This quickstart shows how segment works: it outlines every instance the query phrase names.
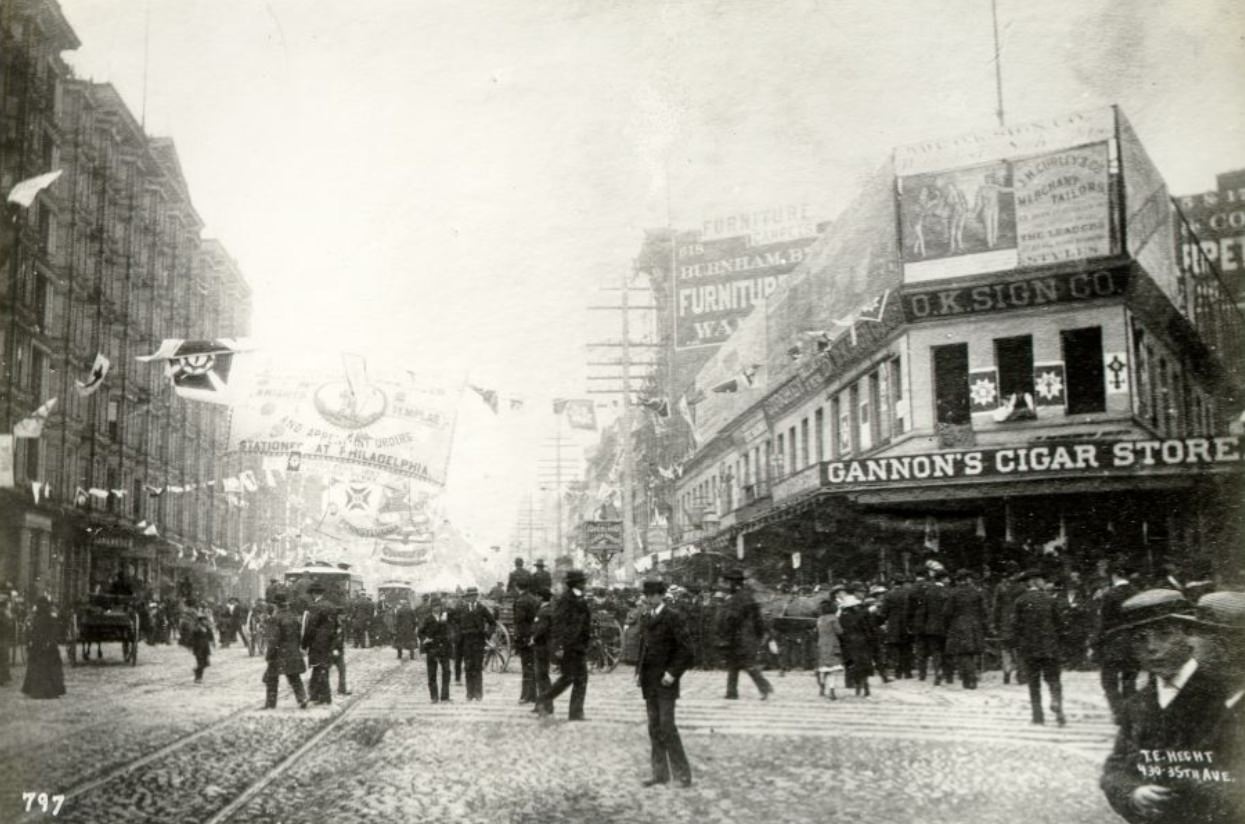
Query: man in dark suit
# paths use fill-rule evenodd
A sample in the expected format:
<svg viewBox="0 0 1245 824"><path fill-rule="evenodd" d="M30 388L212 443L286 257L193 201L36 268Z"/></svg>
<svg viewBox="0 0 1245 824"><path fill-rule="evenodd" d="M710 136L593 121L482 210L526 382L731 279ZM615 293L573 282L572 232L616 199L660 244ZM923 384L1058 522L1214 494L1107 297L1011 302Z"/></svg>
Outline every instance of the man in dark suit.
<svg viewBox="0 0 1245 824"><path fill-rule="evenodd" d="M939 686L943 680L951 681L951 668L944 654L946 630L946 613L949 596L947 585L948 576L945 571L930 573L930 582L917 590L913 620L918 633L917 646L918 676L921 681L927 678L927 666L932 664L934 672L934 685Z"/></svg>
<svg viewBox="0 0 1245 824"><path fill-rule="evenodd" d="M1113 716L1118 724L1123 704L1134 692L1138 669L1130 634L1118 631L1124 622L1122 605L1138 592L1129 579L1129 570L1118 566L1112 570L1110 588L1102 595L1099 613L1099 630L1095 643L1097 656L1101 665L1100 680Z"/></svg>
<svg viewBox="0 0 1245 824"><path fill-rule="evenodd" d="M1027 674L1033 724L1045 724L1041 700L1041 679L1046 681L1051 697L1051 708L1060 727L1067 723L1062 709L1062 689L1060 664L1061 640L1064 633L1061 613L1054 599L1047 591L1046 574L1039 570L1030 570L1021 577L1029 589L1014 602L1012 620L1018 654L1022 660Z"/></svg>
<svg viewBox="0 0 1245 824"><path fill-rule="evenodd" d="M892 589L883 595L880 608L880 618L885 622L884 633L885 643L889 653L890 664L896 678L912 678L912 645L907 622L908 608L912 587L910 581L903 577L895 577Z"/></svg>
<svg viewBox="0 0 1245 824"><path fill-rule="evenodd" d="M685 623L679 613L665 605L663 598L667 586L659 580L644 581L643 590L650 611L643 618L637 677L646 705L651 751L652 776L643 782L646 787L669 783L671 773L683 788L692 784L691 772L676 724L675 707L679 694L679 682L682 674L695 660Z"/></svg>
<svg viewBox="0 0 1245 824"><path fill-rule="evenodd" d="M944 652L948 661L948 669L953 664L959 668L962 686L966 689L976 689L978 684L977 660L984 650L987 621L985 597L977 586L973 572L966 568L958 571L956 576L957 584L950 592L946 605L946 638Z"/></svg>
<svg viewBox="0 0 1245 824"><path fill-rule="evenodd" d="M419 635L424 653L430 697L433 703L450 702L450 665L451 649L450 628L451 616L443 607L443 601L438 597L434 597L430 603L430 611L419 628ZM438 670L440 674L440 688L438 693Z"/></svg>
<svg viewBox="0 0 1245 824"><path fill-rule="evenodd" d="M277 612L268 622L269 641L266 654L267 668L265 675L266 693L265 709L276 708L280 676L284 675L293 690L300 708L306 709L308 701L301 675L307 669L300 647L300 620L289 610L289 598L287 592L278 592L274 594Z"/></svg>
<svg viewBox="0 0 1245 824"><path fill-rule="evenodd" d="M509 594L517 595L521 591L520 586L525 590L530 586L531 580L531 575L529 571L524 568L524 560L521 558L514 558L514 569L510 572L505 592Z"/></svg>
<svg viewBox="0 0 1245 824"><path fill-rule="evenodd" d="M539 697L547 694L551 688L550 671L551 660L553 607L551 591L547 588L539 590L536 594L541 602L533 621L531 639L534 674L534 687L533 700L536 705L532 711L539 713L552 714L552 703Z"/></svg>
<svg viewBox="0 0 1245 824"><path fill-rule="evenodd" d="M335 648L337 629L336 608L324 598L324 586L318 582L313 582L306 591L313 600L303 617L301 647L307 651L311 673L309 689L311 703L331 704L332 700L329 673Z"/></svg>
<svg viewBox="0 0 1245 824"><path fill-rule="evenodd" d="M464 603L459 607L457 621L466 677L466 686L467 700L483 700L483 682L482 677L484 646L496 623L495 619L487 607L478 603L478 589L470 586L464 594Z"/></svg>
<svg viewBox="0 0 1245 824"><path fill-rule="evenodd" d="M725 573L723 577L728 583L730 593L718 614L718 644L723 650L727 668L726 699L738 700L738 682L740 670L746 671L758 689L763 701L775 690L762 673L756 661L758 648L766 633L763 617L751 591L744 586L745 575L743 569L735 568Z"/></svg>
<svg viewBox="0 0 1245 824"><path fill-rule="evenodd" d="M394 645L397 651L397 660L403 660L403 651L409 651L410 660L414 660L416 655L417 639L417 632L416 613L409 603L403 601L399 606L395 615L395 622Z"/></svg>
<svg viewBox="0 0 1245 824"><path fill-rule="evenodd" d="M546 692L537 696L538 709L543 716L552 713L552 701L570 686L571 692L568 719L572 721L583 721L588 675L586 655L590 644L592 627L591 610L582 590L587 578L581 570L571 569L566 572L564 591L553 608L552 631L554 635L554 649L561 652L561 669L559 677Z"/></svg>
<svg viewBox="0 0 1245 824"><path fill-rule="evenodd" d="M1134 824L1165 824L1239 821L1222 802L1226 796L1222 773L1229 772L1220 738L1232 687L1212 666L1204 666L1198 657L1207 651L1204 634L1210 627L1201 616L1192 615L1192 606L1177 590L1155 589L1136 594L1121 605L1122 622L1115 632L1131 634L1140 665L1152 676L1146 687L1123 703L1115 746L1104 766L1100 784L1109 803L1118 814Z"/></svg>
<svg viewBox="0 0 1245 824"><path fill-rule="evenodd" d="M519 704L534 702L536 693L534 659L534 650L532 644L532 632L541 601L529 592L529 578L524 576L516 582L517 597L514 602L513 609L515 632L514 641L519 653L521 668L521 691Z"/></svg>
<svg viewBox="0 0 1245 824"><path fill-rule="evenodd" d="M531 572L530 583L531 591L536 592L546 589L552 592L553 588L552 576L545 568L545 564L542 558L535 559L535 569Z"/></svg>

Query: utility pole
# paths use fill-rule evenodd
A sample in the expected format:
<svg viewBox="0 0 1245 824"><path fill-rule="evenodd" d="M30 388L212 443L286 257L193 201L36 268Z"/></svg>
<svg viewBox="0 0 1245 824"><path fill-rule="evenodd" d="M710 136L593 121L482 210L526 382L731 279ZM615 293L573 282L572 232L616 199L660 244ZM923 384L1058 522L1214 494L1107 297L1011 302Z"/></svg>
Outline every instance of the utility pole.
<svg viewBox="0 0 1245 824"><path fill-rule="evenodd" d="M622 373L622 421L621 444L623 458L622 493L622 546L624 570L628 569L627 564L634 526L632 522L632 482L634 474L632 447L630 365L630 347L629 298L628 269L622 269L621 283L622 327L621 331L622 345L621 369ZM610 583L607 578L606 587Z"/></svg>

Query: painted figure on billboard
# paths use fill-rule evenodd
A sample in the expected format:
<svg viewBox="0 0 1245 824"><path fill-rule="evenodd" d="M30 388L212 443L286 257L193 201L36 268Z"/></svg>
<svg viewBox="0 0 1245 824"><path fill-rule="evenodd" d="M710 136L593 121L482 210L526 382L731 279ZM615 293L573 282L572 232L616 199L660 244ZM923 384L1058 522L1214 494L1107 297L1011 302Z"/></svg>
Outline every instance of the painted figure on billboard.
<svg viewBox="0 0 1245 824"><path fill-rule="evenodd" d="M978 187L974 209L974 214L980 221L984 230L987 249L995 249L999 239L999 221L1001 210L1001 199L1003 195L1013 193L1015 189L1002 185L995 171L986 172L982 184Z"/></svg>
<svg viewBox="0 0 1245 824"><path fill-rule="evenodd" d="M958 187L954 178L949 177L943 180L940 185L940 190L946 215L946 232L948 240L948 254L959 254L964 252L963 233L968 211L968 202L962 190Z"/></svg>
<svg viewBox="0 0 1245 824"><path fill-rule="evenodd" d="M1014 196L1008 164L999 163L902 178L901 208L905 226L912 233L911 243L905 246L905 262L914 262L1016 248Z"/></svg>

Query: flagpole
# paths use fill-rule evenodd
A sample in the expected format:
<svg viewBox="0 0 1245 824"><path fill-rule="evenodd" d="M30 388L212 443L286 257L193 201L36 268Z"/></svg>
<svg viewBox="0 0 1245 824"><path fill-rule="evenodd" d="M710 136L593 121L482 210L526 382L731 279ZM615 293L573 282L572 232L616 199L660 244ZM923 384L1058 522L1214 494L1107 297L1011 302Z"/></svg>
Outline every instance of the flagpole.
<svg viewBox="0 0 1245 824"><path fill-rule="evenodd" d="M997 106L996 113L1000 127L1004 127L1004 111L1001 74L1001 54L998 31L997 0L991 0L991 7L993 27L994 54Z"/></svg>

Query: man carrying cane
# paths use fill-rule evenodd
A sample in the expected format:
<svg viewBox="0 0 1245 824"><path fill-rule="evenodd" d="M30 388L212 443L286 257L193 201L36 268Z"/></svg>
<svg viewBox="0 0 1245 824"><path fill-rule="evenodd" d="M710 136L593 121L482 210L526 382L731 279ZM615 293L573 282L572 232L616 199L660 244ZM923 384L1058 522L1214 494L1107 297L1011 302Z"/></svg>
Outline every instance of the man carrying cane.
<svg viewBox="0 0 1245 824"><path fill-rule="evenodd" d="M675 718L675 705L679 695L679 682L682 674L693 662L694 656L684 621L678 612L666 606L663 599L667 586L660 580L644 581L643 592L650 611L643 618L637 677L646 705L651 751L652 776L641 783L646 787L669 783L671 772L681 787L689 787L692 783L690 767L683 749Z"/></svg>

